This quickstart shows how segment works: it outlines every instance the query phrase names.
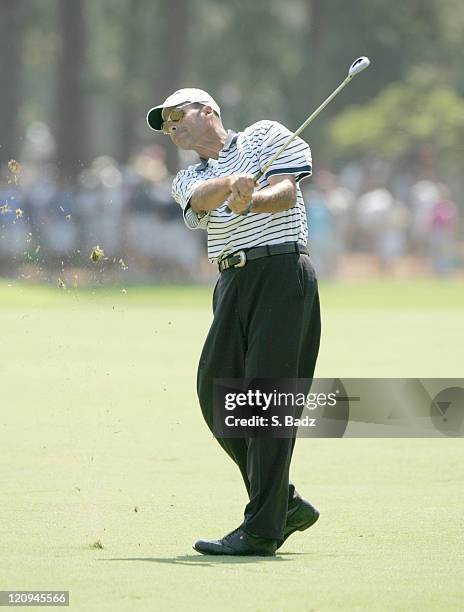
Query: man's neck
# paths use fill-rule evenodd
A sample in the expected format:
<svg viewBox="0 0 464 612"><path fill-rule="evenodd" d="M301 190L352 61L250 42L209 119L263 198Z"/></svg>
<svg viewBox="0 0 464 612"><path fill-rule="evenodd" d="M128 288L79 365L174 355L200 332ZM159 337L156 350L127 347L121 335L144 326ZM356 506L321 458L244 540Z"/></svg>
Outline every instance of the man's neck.
<svg viewBox="0 0 464 612"><path fill-rule="evenodd" d="M199 156L204 159L218 159L220 151L223 149L227 135L227 131L222 126L218 126L214 132L210 132L201 143L198 144L194 149Z"/></svg>

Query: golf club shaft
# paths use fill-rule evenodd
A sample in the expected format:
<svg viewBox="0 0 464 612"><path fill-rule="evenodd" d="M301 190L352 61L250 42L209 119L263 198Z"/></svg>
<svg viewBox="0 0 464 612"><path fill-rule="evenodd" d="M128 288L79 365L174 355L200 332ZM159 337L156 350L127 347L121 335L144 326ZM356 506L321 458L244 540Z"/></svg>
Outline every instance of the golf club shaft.
<svg viewBox="0 0 464 612"><path fill-rule="evenodd" d="M291 143L320 113L330 102L353 78L358 73L368 67L370 63L368 57L359 57L350 67L348 75L343 81L321 104L304 122L291 136L287 141L258 172L254 174L255 183L264 175L274 162L287 148ZM252 211L252 207L250 203L249 207L241 214L247 214ZM232 212L228 205L226 207L227 212Z"/></svg>
<svg viewBox="0 0 464 612"><path fill-rule="evenodd" d="M298 137L301 132L311 123L330 102L347 84L353 78L350 74L344 80L332 93L304 122L292 135L262 168L254 176L255 182L261 178L280 155L284 152L294 139ZM231 212L231 210L228 206L226 211Z"/></svg>
<svg viewBox="0 0 464 612"><path fill-rule="evenodd" d="M348 76L333 92L304 122L292 135L284 145L279 150L263 167L255 176L256 180L263 176L274 162L287 148L291 143L320 113L330 102L346 85L353 77Z"/></svg>

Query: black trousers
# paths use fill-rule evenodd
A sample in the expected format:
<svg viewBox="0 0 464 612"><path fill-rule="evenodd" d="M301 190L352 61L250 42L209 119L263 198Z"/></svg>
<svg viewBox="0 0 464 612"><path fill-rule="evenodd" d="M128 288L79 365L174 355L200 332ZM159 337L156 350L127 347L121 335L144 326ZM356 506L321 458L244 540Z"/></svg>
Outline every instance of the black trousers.
<svg viewBox="0 0 464 612"><path fill-rule="evenodd" d="M215 378L312 378L318 354L321 330L319 300L316 276L309 257L303 254L292 253L270 256L248 262L245 267L226 270L220 275L213 294L213 306L214 318L201 354L197 381L198 395L203 415L209 427L213 432L213 384ZM237 465L243 478L250 500L245 509L242 527L250 534L267 538L282 539L288 509L298 502L299 495L289 479L289 468L296 438L275 438L249 437L245 438L218 438L218 442Z"/></svg>

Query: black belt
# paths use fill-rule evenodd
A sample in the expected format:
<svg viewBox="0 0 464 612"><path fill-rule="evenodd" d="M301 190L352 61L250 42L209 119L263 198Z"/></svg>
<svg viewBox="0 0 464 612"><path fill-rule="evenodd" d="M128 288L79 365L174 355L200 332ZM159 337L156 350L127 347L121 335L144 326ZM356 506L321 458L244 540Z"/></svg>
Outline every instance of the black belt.
<svg viewBox="0 0 464 612"><path fill-rule="evenodd" d="M218 262L219 272L222 272L230 268L240 268L245 266L247 262L253 260L269 256L293 253L310 255L306 247L295 242L290 242L288 243L284 243L272 245L267 245L239 251L238 252L225 257Z"/></svg>

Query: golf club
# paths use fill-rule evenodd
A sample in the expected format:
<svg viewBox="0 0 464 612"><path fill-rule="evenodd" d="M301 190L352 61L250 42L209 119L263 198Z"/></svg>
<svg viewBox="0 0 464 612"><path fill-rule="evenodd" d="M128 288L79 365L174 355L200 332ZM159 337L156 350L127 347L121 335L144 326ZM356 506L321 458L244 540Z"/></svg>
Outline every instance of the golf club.
<svg viewBox="0 0 464 612"><path fill-rule="evenodd" d="M358 74L370 65L370 61L367 57L363 56L355 60L350 66L347 77L344 80L332 93L304 122L292 135L284 145L279 150L254 176L255 182L262 177L273 163L287 148L291 143L320 113L341 90ZM251 206L250 208L245 210L242 214L246 214L252 210ZM228 212L232 212L231 210L227 205L226 209Z"/></svg>

